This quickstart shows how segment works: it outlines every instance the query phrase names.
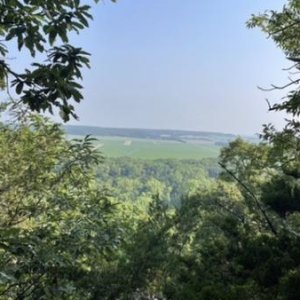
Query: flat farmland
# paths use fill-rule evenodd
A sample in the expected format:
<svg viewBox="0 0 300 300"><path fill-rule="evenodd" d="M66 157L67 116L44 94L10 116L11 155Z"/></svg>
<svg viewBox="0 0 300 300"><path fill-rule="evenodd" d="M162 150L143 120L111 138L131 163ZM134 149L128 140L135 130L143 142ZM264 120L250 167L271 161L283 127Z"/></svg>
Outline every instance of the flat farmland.
<svg viewBox="0 0 300 300"><path fill-rule="evenodd" d="M105 157L128 157L138 159L146 159L150 160L161 159L194 159L213 158L217 157L220 151L220 146L205 141L181 142L172 140L146 139L128 138L118 137L96 136L95 147L100 150ZM70 138L81 138L78 136L70 136Z"/></svg>
<svg viewBox="0 0 300 300"><path fill-rule="evenodd" d="M205 158L214 158L218 157L221 148L237 137L236 135L225 133L195 131L175 130L165 129L113 128L86 126L65 125L64 129L68 138L82 138L88 134L97 139L94 145L101 151L104 156L113 158L120 157L128 157L136 159L146 159L150 160L163 159L194 159L199 160ZM252 142L258 140L254 137L250 136L245 139Z"/></svg>

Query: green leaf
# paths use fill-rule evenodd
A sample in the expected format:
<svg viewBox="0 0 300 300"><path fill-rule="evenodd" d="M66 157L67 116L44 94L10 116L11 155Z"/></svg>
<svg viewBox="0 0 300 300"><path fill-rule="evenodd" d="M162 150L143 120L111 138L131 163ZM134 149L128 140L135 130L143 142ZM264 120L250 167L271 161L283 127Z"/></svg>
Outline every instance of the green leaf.
<svg viewBox="0 0 300 300"><path fill-rule="evenodd" d="M18 95L22 93L24 84L21 80L16 86L16 92Z"/></svg>

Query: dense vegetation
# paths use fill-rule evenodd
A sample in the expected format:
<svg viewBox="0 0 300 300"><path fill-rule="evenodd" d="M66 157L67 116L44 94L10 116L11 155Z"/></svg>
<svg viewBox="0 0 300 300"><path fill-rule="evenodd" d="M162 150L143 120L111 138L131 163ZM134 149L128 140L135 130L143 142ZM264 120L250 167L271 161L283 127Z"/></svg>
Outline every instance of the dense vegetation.
<svg viewBox="0 0 300 300"><path fill-rule="evenodd" d="M216 178L218 169L212 164L204 162L159 161L154 163L116 160L105 162L93 146L93 139L89 137L71 142L65 139L60 127L31 111L59 107L65 120L74 112L67 99L79 97L76 91L79 87L72 84L74 77L80 77L79 67L86 59L65 55L72 47L51 49L49 59L55 59L49 66L35 65L38 69L22 75L13 74L3 59L1 77L3 86L9 85L8 72L14 76L13 84L21 96L21 104L13 103L11 110L14 114L11 122L0 124L0 299L207 299L282 299L295 300L300 298L300 106L299 78L285 85L294 87L280 103L270 104L270 111L283 111L289 115L285 128L278 131L271 125L264 126L261 143L253 145L238 138L222 150L220 157L221 174ZM67 30L85 27L88 7L81 8L80 1L0 1L1 34L8 39L17 37L20 49L24 45L34 54L36 49L43 52L43 40L40 33L41 28L48 36L51 45L57 35L66 43ZM298 71L300 60L300 46L299 27L300 6L298 0L290 0L280 13L273 11L252 18L248 25L261 27L282 48ZM195 188L187 191L191 174L195 181ZM177 188L187 193L179 202ZM142 194L146 193L147 201L138 201ZM1 44L0 53L5 56L5 50ZM24 104L29 105L29 111L24 111ZM22 27L22 22L27 22L27 28ZM174 196L176 205L170 205ZM63 81L62 74L69 72ZM69 6L74 12L65 11ZM140 191L134 197L135 188ZM53 80L48 80L49 71ZM18 14L12 9L16 5ZM170 174L175 175L172 183Z"/></svg>
<svg viewBox="0 0 300 300"><path fill-rule="evenodd" d="M173 159L163 160L153 160L155 161L132 159L122 157L120 158L113 158L105 159L104 163L98 166L96 174L99 183L109 190L115 198L121 201L131 201L136 202L151 201L153 196L157 196L162 200L166 201L172 206L178 206L183 195L189 194L195 192L200 187L202 187L212 179L218 176L220 169L216 159L204 159L200 161L196 160L177 160Z"/></svg>
<svg viewBox="0 0 300 300"><path fill-rule="evenodd" d="M1 177L0 206L1 204L0 221L1 238L0 247L0 299L60 299L64 298L77 299L88 298L95 292L85 286L85 282L93 282L95 266L100 273L110 251L118 242L118 234L112 225L114 221L110 217L112 207L104 192L100 190L93 176L92 166L98 162L97 156L92 149L90 139L85 139L80 143L73 145L65 141L62 133L56 125L51 124L37 116L29 116L20 123L1 125L0 141Z"/></svg>

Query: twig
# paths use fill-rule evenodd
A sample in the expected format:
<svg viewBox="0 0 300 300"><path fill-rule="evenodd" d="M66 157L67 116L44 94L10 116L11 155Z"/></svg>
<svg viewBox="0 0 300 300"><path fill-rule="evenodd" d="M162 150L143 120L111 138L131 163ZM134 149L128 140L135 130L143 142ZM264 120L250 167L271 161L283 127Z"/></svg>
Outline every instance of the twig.
<svg viewBox="0 0 300 300"><path fill-rule="evenodd" d="M267 91L280 90L284 89L294 84L299 84L300 80L300 79L295 80L291 80L291 78L288 78L292 81L290 82L289 83L282 86L278 86L271 84L271 88L263 88L258 86L258 90L259 89L263 91Z"/></svg>
<svg viewBox="0 0 300 300"><path fill-rule="evenodd" d="M300 63L296 63L291 66L286 68L281 69L284 71L289 71L294 68L298 66L299 64Z"/></svg>
<svg viewBox="0 0 300 300"><path fill-rule="evenodd" d="M269 111L273 110L273 109L268 99L266 98L265 100L267 103L269 110Z"/></svg>
<svg viewBox="0 0 300 300"><path fill-rule="evenodd" d="M234 173L227 169L227 167L223 164L219 162L219 165L232 177L243 187L252 198L260 211L267 222L270 229L275 236L277 236L277 231L272 223L263 207L261 205L258 199L254 193L237 177Z"/></svg>

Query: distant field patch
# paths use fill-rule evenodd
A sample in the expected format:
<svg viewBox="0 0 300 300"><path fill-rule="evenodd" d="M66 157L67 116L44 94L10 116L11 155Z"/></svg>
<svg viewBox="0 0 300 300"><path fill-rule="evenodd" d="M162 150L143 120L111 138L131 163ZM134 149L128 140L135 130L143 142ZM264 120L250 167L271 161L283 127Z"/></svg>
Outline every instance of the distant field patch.
<svg viewBox="0 0 300 300"><path fill-rule="evenodd" d="M130 146L132 143L132 141L130 140L125 140L123 143L124 146Z"/></svg>
<svg viewBox="0 0 300 300"><path fill-rule="evenodd" d="M103 127L83 126L75 126L69 125L64 127L69 139L74 138L81 138L88 134L99 139L94 144L106 157L125 157L154 160L157 159L192 159L215 158L219 155L221 147L228 145L229 142L237 138L237 136L232 134L197 131L158 129L107 128ZM259 142L256 136L243 136L244 139L253 143Z"/></svg>
<svg viewBox="0 0 300 300"><path fill-rule="evenodd" d="M175 141L153 140L149 139L129 139L118 137L97 137L98 141L95 142L95 146L100 148L100 151L107 157L128 157L140 159L147 159L151 160L158 159L200 159L212 157L216 157L219 155L220 147L206 142L200 143L188 142L184 143Z"/></svg>

